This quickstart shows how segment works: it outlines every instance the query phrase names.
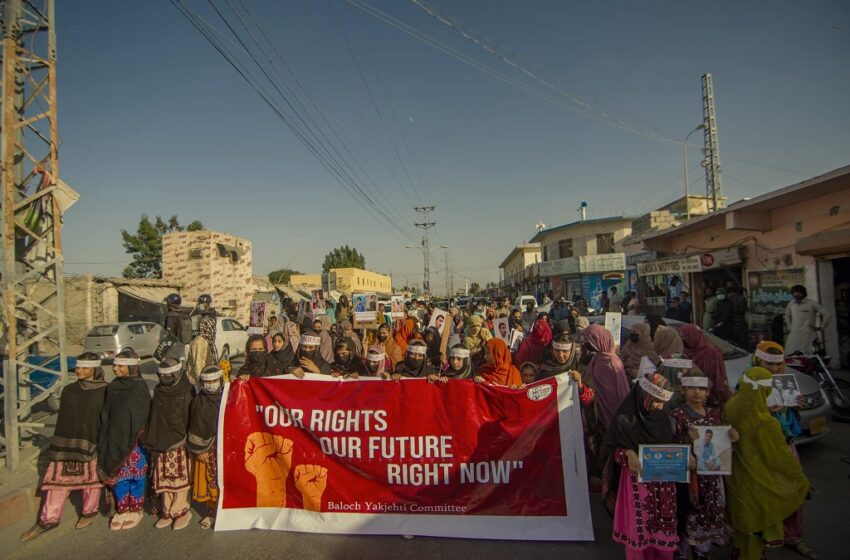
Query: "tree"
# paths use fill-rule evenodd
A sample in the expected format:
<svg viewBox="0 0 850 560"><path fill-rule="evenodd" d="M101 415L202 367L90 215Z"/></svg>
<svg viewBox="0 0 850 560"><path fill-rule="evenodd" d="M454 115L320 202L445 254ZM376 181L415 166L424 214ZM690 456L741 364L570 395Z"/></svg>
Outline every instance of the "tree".
<svg viewBox="0 0 850 560"><path fill-rule="evenodd" d="M479 294L480 292L480 287L479 283L475 282L472 282L469 287L469 293L474 296Z"/></svg>
<svg viewBox="0 0 850 560"><path fill-rule="evenodd" d="M171 216L166 223L160 216L156 216L155 222L151 222L146 214L142 214L135 236L125 230L121 230L123 245L127 253L132 255L132 262L121 272L125 278L162 278L162 235L177 231L199 231L204 229L202 222L195 220L185 227L180 225L176 216Z"/></svg>
<svg viewBox="0 0 850 560"><path fill-rule="evenodd" d="M323 272L328 272L332 269L339 268L348 268L350 267L362 269L366 267L365 257L355 249L346 245L335 249L326 255L323 264Z"/></svg>
<svg viewBox="0 0 850 560"><path fill-rule="evenodd" d="M292 275L297 275L302 273L299 271L287 268L280 269L270 272L268 276L269 280L272 284L288 284Z"/></svg>

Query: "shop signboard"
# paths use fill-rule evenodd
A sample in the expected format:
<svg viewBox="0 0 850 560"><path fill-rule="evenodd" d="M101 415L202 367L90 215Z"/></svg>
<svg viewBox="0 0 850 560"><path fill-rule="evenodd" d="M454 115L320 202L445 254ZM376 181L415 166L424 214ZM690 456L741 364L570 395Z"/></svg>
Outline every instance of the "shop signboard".
<svg viewBox="0 0 850 560"><path fill-rule="evenodd" d="M692 255L686 257L674 258L645 262L636 264L639 276L644 276L668 274L679 274L702 271L700 255Z"/></svg>
<svg viewBox="0 0 850 560"><path fill-rule="evenodd" d="M579 263L579 259L575 257L568 257L564 258L546 261L538 263L538 274L542 277L567 275L570 274L578 274L580 270Z"/></svg>
<svg viewBox="0 0 850 560"><path fill-rule="evenodd" d="M749 291L749 309L750 329L763 332L770 332L772 322L778 317L782 317L788 304L792 300L791 287L798 284L805 285L805 274L802 268L783 270L759 271L747 271L747 283Z"/></svg>
<svg viewBox="0 0 850 560"><path fill-rule="evenodd" d="M616 271L623 271L626 267L626 259L624 253L613 253L609 254L585 255L579 257L580 273L590 273Z"/></svg>

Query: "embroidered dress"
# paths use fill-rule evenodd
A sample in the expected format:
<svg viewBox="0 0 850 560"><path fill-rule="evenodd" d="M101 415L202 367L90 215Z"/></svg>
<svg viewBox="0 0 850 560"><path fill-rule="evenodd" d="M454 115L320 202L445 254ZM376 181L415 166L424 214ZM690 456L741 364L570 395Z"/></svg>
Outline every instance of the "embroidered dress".
<svg viewBox="0 0 850 560"><path fill-rule="evenodd" d="M152 477L152 487L156 493L171 492L189 488L190 484L190 468L188 456L185 444L174 449L161 454L157 457Z"/></svg>
<svg viewBox="0 0 850 560"><path fill-rule="evenodd" d="M684 539L679 551L686 556L688 544L694 546L699 554L707 554L712 544L723 546L725 542L725 512L726 500L722 476L695 475L689 488L690 502L684 519L683 534ZM674 430L677 441L683 444L692 444L688 431L693 426L714 426L723 424L721 414L715 409L706 407L706 415L702 416L686 404L673 410L671 417L674 423Z"/></svg>
<svg viewBox="0 0 850 560"><path fill-rule="evenodd" d="M148 459L146 454L140 446L136 445L120 468L117 475L111 480L106 480L106 484L112 485L118 513L133 512L141 511L144 503L146 478L148 469Z"/></svg>
<svg viewBox="0 0 850 560"><path fill-rule="evenodd" d="M620 465L620 480L614 517L613 541L626 545L626 559L632 560L656 558L661 559L671 558L678 545L676 514L676 492L674 483L641 483L629 470L625 449L616 449L613 459Z"/></svg>
<svg viewBox="0 0 850 560"><path fill-rule="evenodd" d="M82 490L82 517L92 517L97 515L103 485L97 476L96 467L96 458L88 462L70 461L51 461L46 469L41 488L44 495L44 500L39 513L39 523L44 529L57 526L62 516L67 499L72 490Z"/></svg>
<svg viewBox="0 0 850 560"><path fill-rule="evenodd" d="M218 500L219 492L217 481L216 449L214 445L209 451L194 457L193 466L193 499L200 503L207 503L213 508Z"/></svg>

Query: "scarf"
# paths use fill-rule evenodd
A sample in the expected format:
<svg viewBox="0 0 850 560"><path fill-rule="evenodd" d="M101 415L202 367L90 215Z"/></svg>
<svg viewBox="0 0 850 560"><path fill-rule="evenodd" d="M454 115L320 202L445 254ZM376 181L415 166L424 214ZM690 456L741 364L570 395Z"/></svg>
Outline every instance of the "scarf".
<svg viewBox="0 0 850 560"><path fill-rule="evenodd" d="M491 338L488 331L484 328L484 321L482 317L478 315L472 315L467 319L464 334L464 339L463 343L466 348L475 353L481 350L484 343ZM471 329L478 326L479 330L476 335L471 335Z"/></svg>
<svg viewBox="0 0 850 560"><path fill-rule="evenodd" d="M654 348L650 335L650 328L648 324L644 323L637 323L630 330L640 336L638 342L627 341L621 350L620 355L625 370L631 379L636 379L642 356L647 356L654 364L658 365L659 361L659 357Z"/></svg>
<svg viewBox="0 0 850 560"><path fill-rule="evenodd" d="M104 380L103 368L97 367L92 380L80 380L65 387L61 392L60 406L54 433L50 441L49 456L53 461L66 461L89 462L97 456L97 446L101 429L101 416L106 395L107 384Z"/></svg>
<svg viewBox="0 0 850 560"><path fill-rule="evenodd" d="M416 329L416 322L411 318L407 318L403 322L400 328L395 332L394 339L399 349L402 356L406 354L408 343L412 337Z"/></svg>
<svg viewBox="0 0 850 560"><path fill-rule="evenodd" d="M629 382L620 358L614 352L614 341L610 332L600 325L592 323L584 332L585 344L596 351L589 363L587 371L592 386L596 391L595 407L597 418L606 428L610 423L614 414L629 392Z"/></svg>
<svg viewBox="0 0 850 560"><path fill-rule="evenodd" d="M732 455L733 464L732 475L726 478L727 506L731 523L737 532L754 533L778 524L801 507L809 488L809 483L786 441L779 424L767 409L766 400L772 389L757 382L772 379L770 371L760 367L754 367L745 371L741 379L740 390L725 404L724 421L733 426L740 433L740 441Z"/></svg>
<svg viewBox="0 0 850 560"><path fill-rule="evenodd" d="M691 324L685 324L680 330L681 337L684 344L684 355L693 361L694 365L698 368L711 380L712 384L709 395L709 405L720 407L731 398L732 392L728 384L724 360L721 352L711 345L701 329Z"/></svg>
<svg viewBox="0 0 850 560"><path fill-rule="evenodd" d="M216 319L215 315L206 314L203 317L200 324L200 336L207 341L212 360L211 363L218 363L217 351L215 342L216 334Z"/></svg>
<svg viewBox="0 0 850 560"><path fill-rule="evenodd" d="M141 442L154 455L171 450L181 445L186 441L189 419L189 410L192 399L193 387L183 369L177 374L177 378L171 385L165 385L161 382L155 386L149 418Z"/></svg>
<svg viewBox="0 0 850 560"><path fill-rule="evenodd" d="M365 375L365 373L362 362L358 354L356 353L355 346L352 340L346 337L337 340L334 349L334 361L332 365L333 370L344 375L356 374L359 375ZM337 349L341 346L348 347L349 353L349 357L347 362L341 362L337 353Z"/></svg>
<svg viewBox="0 0 850 560"><path fill-rule="evenodd" d="M282 365L267 352L266 339L261 335L257 334L249 337L245 349L245 363L240 369L237 375L242 375L247 374L253 377L264 377L282 375L284 371ZM262 340L265 351L263 355L255 358L248 349L255 340Z"/></svg>
<svg viewBox="0 0 850 560"><path fill-rule="evenodd" d="M282 333L277 333L272 339L272 344L276 336L282 337L284 341L283 347L279 350L269 352L268 356L277 363L282 371L286 371L286 369L292 365L295 358L295 353L288 341L288 337Z"/></svg>
<svg viewBox="0 0 850 560"><path fill-rule="evenodd" d="M386 353L384 347L379 344L374 345L369 347L367 355L367 364L365 364L366 376L381 377L387 369L387 362L391 360ZM375 355L385 354L384 360L377 361L378 365L376 370L374 371L368 368L368 355ZM387 342L390 342L389 338Z"/></svg>
<svg viewBox="0 0 850 560"><path fill-rule="evenodd" d="M208 393L202 390L192 399L189 410L189 419L187 439L187 444L189 451L195 454L201 454L210 450L214 443L217 435L219 411L223 394L223 380L219 390L214 393Z"/></svg>
<svg viewBox="0 0 850 560"><path fill-rule="evenodd" d="M675 354L681 354L683 350L682 340L675 329L662 325L658 325L652 338L654 351L658 357L669 357Z"/></svg>
<svg viewBox="0 0 850 560"><path fill-rule="evenodd" d="M486 342L489 353L493 359L493 364L483 364L479 370L479 375L483 377L487 382L497 385L508 386L517 386L522 385L522 379L519 370L512 364L511 355L508 347L502 339L498 338L492 338Z"/></svg>
<svg viewBox="0 0 850 560"><path fill-rule="evenodd" d="M130 375L126 377L117 377L108 385L103 409L100 434L98 445L98 472L101 478L108 480L113 479L136 445L148 419L151 403L151 397L147 385L138 372L138 366L130 366ZM135 369L137 375L133 375Z"/></svg>
<svg viewBox="0 0 850 560"><path fill-rule="evenodd" d="M515 364L521 364L525 362L530 362L536 364L540 364L543 360L545 348L551 343L553 336L551 329L546 320L542 318L538 318L535 322L530 335L523 340L515 356L514 361Z"/></svg>
<svg viewBox="0 0 850 560"><path fill-rule="evenodd" d="M574 350L571 357L563 364L556 362L551 356L538 366L537 366L538 373L537 380L552 377L578 368L576 367L580 353L577 348L577 344L574 343Z"/></svg>

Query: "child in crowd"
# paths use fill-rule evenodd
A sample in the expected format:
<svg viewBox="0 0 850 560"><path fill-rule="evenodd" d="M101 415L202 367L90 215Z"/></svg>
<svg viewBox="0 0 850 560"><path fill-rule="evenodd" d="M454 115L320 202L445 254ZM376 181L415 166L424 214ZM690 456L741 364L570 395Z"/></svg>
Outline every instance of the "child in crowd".
<svg viewBox="0 0 850 560"><path fill-rule="evenodd" d="M189 420L187 440L188 449L192 455L193 475L193 497L195 501L206 505L207 515L201 519L200 526L204 529L211 529L214 525L219 493L217 478L217 463L216 448L219 412L224 388L221 369L213 365L203 369L200 376L201 391L192 399L189 411Z"/></svg>

